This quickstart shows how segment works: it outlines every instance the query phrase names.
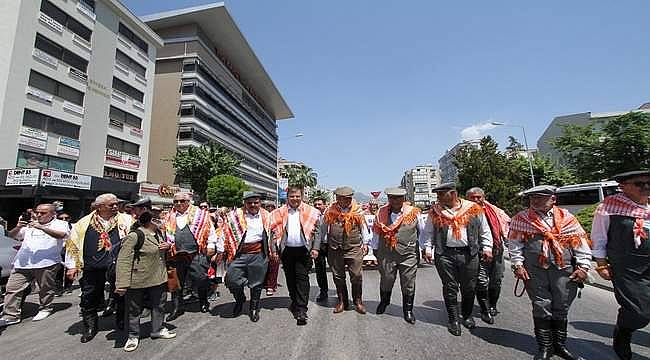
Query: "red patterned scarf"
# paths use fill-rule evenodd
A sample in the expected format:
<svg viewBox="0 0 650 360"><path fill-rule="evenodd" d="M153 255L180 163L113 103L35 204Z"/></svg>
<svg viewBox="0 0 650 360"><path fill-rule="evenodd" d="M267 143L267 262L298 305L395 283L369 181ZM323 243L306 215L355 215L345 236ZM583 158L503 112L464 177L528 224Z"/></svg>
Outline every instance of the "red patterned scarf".
<svg viewBox="0 0 650 360"><path fill-rule="evenodd" d="M486 201L484 201L484 208L486 217L491 230L493 241L493 246L500 249L502 246L502 238L506 237L509 229L510 217L501 209Z"/></svg>
<svg viewBox="0 0 650 360"><path fill-rule="evenodd" d="M434 205L429 212L429 216L431 217L433 225L440 228L446 225L451 227L454 238L460 240L462 237L461 229L469 223L470 219L485 212L481 206L473 202L462 199L459 199L460 203L460 209L453 214L446 210L439 204Z"/></svg>
<svg viewBox="0 0 650 360"><path fill-rule="evenodd" d="M542 235L543 240L541 252L538 259L539 264L543 266L547 266L551 251L554 258L554 262L561 267L565 265L563 261L562 253L565 248L578 248L584 240L590 246L590 242L586 233L575 217L568 210L553 206L552 211L553 219L554 223L552 228L542 220L538 213L532 209L522 211L513 217L510 224L509 239L514 240L521 239L526 241L538 235Z"/></svg>
<svg viewBox="0 0 650 360"><path fill-rule="evenodd" d="M599 204L595 212L601 215L615 215L635 218L635 222L633 228L635 248L639 248L648 238L648 235L643 227L644 221L650 219L650 208L637 203L630 199L623 193L616 194L606 197L603 202Z"/></svg>
<svg viewBox="0 0 650 360"><path fill-rule="evenodd" d="M402 223L411 224L418 219L418 215L420 214L420 209L406 204L403 205L399 216L391 225L387 225L390 219L390 205L386 204L380 208L375 217L375 220L373 224L373 232L383 237L390 247L390 248L395 249L398 241L397 237L397 233L402 224Z"/></svg>
<svg viewBox="0 0 650 360"><path fill-rule="evenodd" d="M106 251L111 251L112 246L109 233L118 225L118 221L116 216L111 217L108 222L106 227L100 216L96 213L94 213L91 218L90 225L99 235L99 238L97 246L97 251L105 250Z"/></svg>
<svg viewBox="0 0 650 360"><path fill-rule="evenodd" d="M224 246L224 250L227 256L228 262L231 262L234 258L239 247L245 236L247 229L246 217L244 208L238 208L228 213L222 226L223 234L225 239ZM259 209L264 230L268 234L270 227L270 213L264 209Z"/></svg>
<svg viewBox="0 0 650 360"><path fill-rule="evenodd" d="M207 246L207 241L210 234L210 231L213 225L207 210L201 209L193 205L190 205L187 211L187 224L197 243L200 252L203 252ZM176 254L175 237L177 223L176 220L176 212L173 208L165 219L162 230L166 237L167 242L172 244L170 251L172 256Z"/></svg>

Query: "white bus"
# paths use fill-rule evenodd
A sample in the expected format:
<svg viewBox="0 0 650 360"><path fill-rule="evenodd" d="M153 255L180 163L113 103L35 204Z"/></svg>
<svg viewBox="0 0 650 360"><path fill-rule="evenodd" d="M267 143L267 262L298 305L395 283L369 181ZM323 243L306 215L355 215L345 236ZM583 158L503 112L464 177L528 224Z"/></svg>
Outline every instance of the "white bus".
<svg viewBox="0 0 650 360"><path fill-rule="evenodd" d="M557 188L556 194L558 206L568 209L573 214L586 207L601 202L607 196L617 193L619 191L617 181L604 181L602 182L595 182L589 183L568 185Z"/></svg>

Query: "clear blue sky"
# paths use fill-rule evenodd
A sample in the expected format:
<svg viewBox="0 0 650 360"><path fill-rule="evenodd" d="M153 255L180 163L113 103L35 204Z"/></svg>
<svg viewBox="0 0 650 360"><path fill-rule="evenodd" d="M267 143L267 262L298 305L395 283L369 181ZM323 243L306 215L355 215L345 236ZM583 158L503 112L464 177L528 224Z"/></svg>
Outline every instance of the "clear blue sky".
<svg viewBox="0 0 650 360"><path fill-rule="evenodd" d="M398 184L405 169L424 163L436 163L442 154L461 139L461 130L469 126L494 121L524 125L531 148L554 116L588 111L597 112L629 110L649 100L650 49L648 45L650 2L643 0L619 2L595 1L462 1L436 2L428 0L406 1L332 0L328 1L294 0L226 0L226 6L295 114L295 119L280 121L279 126L281 156L307 163L320 174L320 181L330 186L346 184L367 192ZM209 3L204 0L122 0L135 14L139 15ZM519 129L502 127L488 130L503 146L508 135L520 136ZM285 140L298 132L305 133L304 138Z"/></svg>

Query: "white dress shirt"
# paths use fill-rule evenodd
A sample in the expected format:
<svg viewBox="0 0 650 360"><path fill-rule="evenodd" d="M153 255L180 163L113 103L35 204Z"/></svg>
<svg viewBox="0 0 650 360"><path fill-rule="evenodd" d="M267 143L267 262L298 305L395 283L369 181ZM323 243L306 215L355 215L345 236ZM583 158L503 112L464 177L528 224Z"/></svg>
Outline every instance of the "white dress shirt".
<svg viewBox="0 0 650 360"><path fill-rule="evenodd" d="M259 212L256 214L251 214L247 211L245 211L245 215L247 230L244 239L244 243L255 243L263 241L263 233L264 229L262 220L261 215Z"/></svg>
<svg viewBox="0 0 650 360"><path fill-rule="evenodd" d="M597 213L595 213L593 218L591 234L592 246L592 255L596 258L606 258L607 256L608 231L610 223L610 216ZM643 227L646 233L650 233L650 219L645 219ZM635 235L635 241L639 242L639 235ZM650 205L645 205L647 209Z"/></svg>
<svg viewBox="0 0 650 360"><path fill-rule="evenodd" d="M420 234L420 246L425 250L427 254L431 254L432 250L433 242L434 226L431 217L427 216L423 231ZM479 246L483 249L492 251L492 241L493 241L490 228L484 213L479 215L480 223ZM468 246L467 227L462 225L461 230L461 239L456 239L454 235L452 227L448 225L447 238L445 246L450 247L463 247ZM458 211L447 208L443 211L449 212L449 215L455 216Z"/></svg>
<svg viewBox="0 0 650 360"><path fill-rule="evenodd" d="M287 230L287 236L285 246L290 247L300 247L305 246L301 232L300 215L299 210L289 207L288 211Z"/></svg>
<svg viewBox="0 0 650 360"><path fill-rule="evenodd" d="M64 240L69 236L69 227L67 222L58 219L54 219L43 225L49 229L64 233L65 237L58 239L49 235L42 230L27 226L21 228L17 235L17 240L23 240L22 244L14 259L14 267L18 269L26 269L45 268L60 263L61 259L61 252Z"/></svg>

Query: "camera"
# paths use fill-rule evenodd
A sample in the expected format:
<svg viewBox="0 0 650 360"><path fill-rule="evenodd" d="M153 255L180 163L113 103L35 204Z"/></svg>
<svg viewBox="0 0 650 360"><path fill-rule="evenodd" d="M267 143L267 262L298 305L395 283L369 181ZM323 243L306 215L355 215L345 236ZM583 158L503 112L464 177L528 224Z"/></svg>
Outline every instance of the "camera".
<svg viewBox="0 0 650 360"><path fill-rule="evenodd" d="M21 221L30 222L32 220L31 217L31 213L24 211L21 215Z"/></svg>

